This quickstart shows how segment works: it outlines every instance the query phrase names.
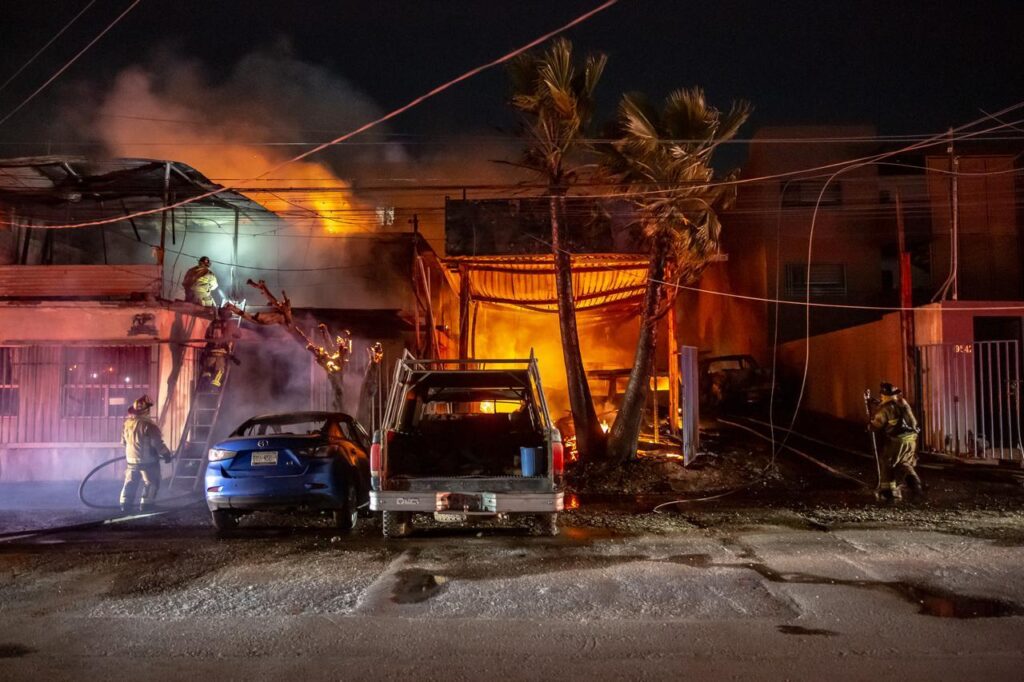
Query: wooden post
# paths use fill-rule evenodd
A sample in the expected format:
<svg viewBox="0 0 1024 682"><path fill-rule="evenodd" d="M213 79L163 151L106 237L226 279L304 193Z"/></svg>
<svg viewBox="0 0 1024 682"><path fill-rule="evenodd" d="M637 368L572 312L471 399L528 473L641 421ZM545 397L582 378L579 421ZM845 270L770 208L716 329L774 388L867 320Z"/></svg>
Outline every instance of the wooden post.
<svg viewBox="0 0 1024 682"><path fill-rule="evenodd" d="M675 297L669 306L667 317L667 346L669 389L669 421L672 434L678 436L680 432L680 381L678 340L676 334L676 304L679 297Z"/></svg>
<svg viewBox="0 0 1024 682"><path fill-rule="evenodd" d="M237 282L236 270L238 261L239 225L239 209L235 206L234 213L233 240L232 244L233 248L232 261L232 265L230 273L232 298L235 300L240 300L241 296Z"/></svg>
<svg viewBox="0 0 1024 682"><path fill-rule="evenodd" d="M470 289L469 272L468 268L464 266L460 266L459 271L460 278L459 319L459 359L469 359L470 323L470 318L471 296Z"/></svg>
<svg viewBox="0 0 1024 682"><path fill-rule="evenodd" d="M165 259L166 226L167 222L167 210L161 211L161 225L159 247L157 254L157 262L160 267L161 287L161 297L166 293L164 288L166 283L163 270ZM163 204L164 208L168 205L169 195L170 162L166 162L164 171Z"/></svg>

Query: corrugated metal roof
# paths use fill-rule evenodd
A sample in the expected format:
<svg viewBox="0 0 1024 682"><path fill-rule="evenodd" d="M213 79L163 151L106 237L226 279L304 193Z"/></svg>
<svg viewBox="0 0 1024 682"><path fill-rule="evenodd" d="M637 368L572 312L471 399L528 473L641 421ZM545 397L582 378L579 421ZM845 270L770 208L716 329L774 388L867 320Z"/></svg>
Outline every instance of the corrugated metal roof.
<svg viewBox="0 0 1024 682"><path fill-rule="evenodd" d="M10 265L0 267L0 298L126 298L135 295L157 296L160 292L161 270L159 265Z"/></svg>
<svg viewBox="0 0 1024 682"><path fill-rule="evenodd" d="M553 256L534 256L448 257L444 262L459 276L469 276L471 298L475 301L504 305L552 313L557 309ZM613 304L636 303L644 293L648 269L648 259L633 255L611 254L573 255L573 286L577 309L593 309Z"/></svg>

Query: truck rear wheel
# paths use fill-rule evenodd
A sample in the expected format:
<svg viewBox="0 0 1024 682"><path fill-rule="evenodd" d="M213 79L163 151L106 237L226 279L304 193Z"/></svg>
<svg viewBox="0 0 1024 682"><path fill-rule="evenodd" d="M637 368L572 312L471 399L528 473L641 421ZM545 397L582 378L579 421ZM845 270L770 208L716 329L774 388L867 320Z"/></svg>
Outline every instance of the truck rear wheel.
<svg viewBox="0 0 1024 682"><path fill-rule="evenodd" d="M346 495L345 506L340 509L333 510L332 516L333 524L337 529L346 531L354 529L358 521L358 499L357 490L354 482L350 480L346 486Z"/></svg>
<svg viewBox="0 0 1024 682"><path fill-rule="evenodd" d="M407 512L382 511L382 526L383 536L387 538L399 538L407 536L410 532L411 520L410 516Z"/></svg>
<svg viewBox="0 0 1024 682"><path fill-rule="evenodd" d="M534 520L534 530L539 536L552 537L557 536L559 532L558 523L558 513L544 513L535 515Z"/></svg>

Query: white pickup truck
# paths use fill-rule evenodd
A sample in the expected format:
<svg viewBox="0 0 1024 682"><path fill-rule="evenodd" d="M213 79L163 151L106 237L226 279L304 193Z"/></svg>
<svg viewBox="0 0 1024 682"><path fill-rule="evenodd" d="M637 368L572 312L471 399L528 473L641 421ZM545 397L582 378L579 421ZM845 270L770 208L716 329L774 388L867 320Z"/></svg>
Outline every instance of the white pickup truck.
<svg viewBox="0 0 1024 682"><path fill-rule="evenodd" d="M370 457L371 482L370 509L382 512L384 537L402 537L411 531L416 514L431 515L437 522L467 525L482 519L497 519L511 523L524 522L541 534L554 535L558 532L557 515L563 508L563 448L558 430L553 426L542 387L536 359L532 353L529 359L480 360L415 359L408 353L398 361L381 429L374 433Z"/></svg>

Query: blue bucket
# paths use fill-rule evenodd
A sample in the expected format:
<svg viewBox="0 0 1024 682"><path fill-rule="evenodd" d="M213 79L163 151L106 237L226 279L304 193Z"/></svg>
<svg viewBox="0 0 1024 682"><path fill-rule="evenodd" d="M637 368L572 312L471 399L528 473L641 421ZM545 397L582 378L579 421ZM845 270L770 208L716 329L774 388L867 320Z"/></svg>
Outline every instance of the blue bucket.
<svg viewBox="0 0 1024 682"><path fill-rule="evenodd" d="M520 447L520 461L521 475L525 477L531 477L536 475L536 466L537 452L538 448L530 447Z"/></svg>

